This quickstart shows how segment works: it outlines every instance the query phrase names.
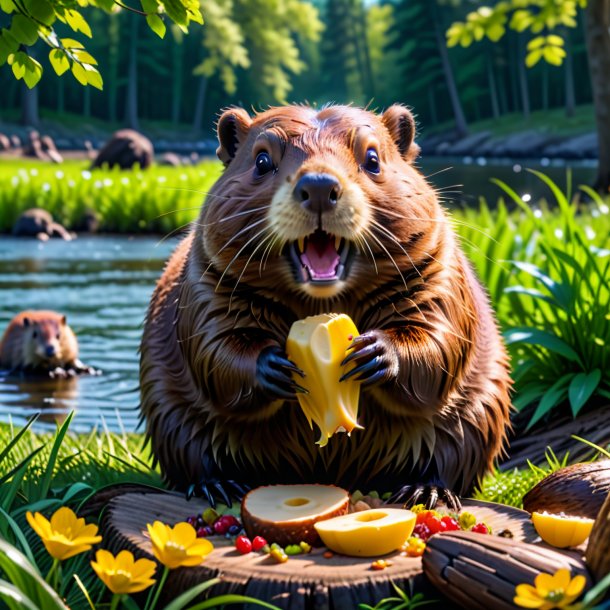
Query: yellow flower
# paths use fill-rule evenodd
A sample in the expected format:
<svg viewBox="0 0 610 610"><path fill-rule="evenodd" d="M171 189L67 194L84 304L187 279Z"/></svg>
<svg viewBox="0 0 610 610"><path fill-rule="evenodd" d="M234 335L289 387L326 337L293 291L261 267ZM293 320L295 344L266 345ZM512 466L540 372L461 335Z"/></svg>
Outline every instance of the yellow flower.
<svg viewBox="0 0 610 610"><path fill-rule="evenodd" d="M26 517L29 524L42 540L48 553L57 560L63 560L91 549L92 545L100 542L103 538L97 534L98 526L94 524L85 525L85 520L77 517L73 511L66 507L61 507L52 516L50 522L41 514L37 512L33 514L28 511Z"/></svg>
<svg viewBox="0 0 610 610"><path fill-rule="evenodd" d="M586 578L580 574L571 579L569 569L561 568L554 575L543 573L535 577L535 586L524 584L516 585L514 603L519 606L526 608L534 608L542 610L549 610L553 608L566 608L580 596L586 583Z"/></svg>
<svg viewBox="0 0 610 610"><path fill-rule="evenodd" d="M185 522L178 523L173 528L156 520L153 525L147 524L153 549L154 556L169 569L185 566L195 566L201 563L205 557L213 550L213 546L206 538L197 538L195 529L189 524Z"/></svg>
<svg viewBox="0 0 610 610"><path fill-rule="evenodd" d="M120 551L116 557L106 550L97 550L96 555L96 561L91 561L92 568L112 593L117 594L128 594L141 592L155 583L153 578L156 568L155 562L143 558L135 561L132 553L126 550Z"/></svg>

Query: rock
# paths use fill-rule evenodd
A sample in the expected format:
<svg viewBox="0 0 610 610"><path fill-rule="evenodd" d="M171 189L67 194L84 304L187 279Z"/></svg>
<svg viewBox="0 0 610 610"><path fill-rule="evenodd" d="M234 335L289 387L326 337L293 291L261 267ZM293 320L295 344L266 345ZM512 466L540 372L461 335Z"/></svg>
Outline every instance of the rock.
<svg viewBox="0 0 610 610"><path fill-rule="evenodd" d="M53 140L50 135L45 135L40 138L42 149L49 159L55 163L63 163L63 158L58 151L56 146Z"/></svg>
<svg viewBox="0 0 610 610"><path fill-rule="evenodd" d="M92 209L88 208L84 212L82 216L73 229L78 233L97 233L99 229L100 223L99 217L96 211Z"/></svg>
<svg viewBox="0 0 610 610"><path fill-rule="evenodd" d="M160 165L166 166L179 167L183 165L182 159L175 153L171 152L167 152L162 155L160 161Z"/></svg>
<svg viewBox="0 0 610 610"><path fill-rule="evenodd" d="M610 490L610 459L587 463L579 463L560 469L544 478L523 497L523 506L529 513L546 511L550 513L558 513L563 512L567 515L595 519Z"/></svg>
<svg viewBox="0 0 610 610"><path fill-rule="evenodd" d="M598 138L596 133L588 133L564 140L546 147L543 152L545 156L572 159L597 158L598 154Z"/></svg>
<svg viewBox="0 0 610 610"><path fill-rule="evenodd" d="M39 233L50 234L50 228L54 221L50 213L45 210L38 208L34 208L24 211L18 219L13 228L13 235L17 236L32 237L36 237Z"/></svg>
<svg viewBox="0 0 610 610"><path fill-rule="evenodd" d="M485 131L469 135L448 146L445 154L454 155L473 155L478 154L479 147L491 137L491 133L489 131Z"/></svg>
<svg viewBox="0 0 610 610"><path fill-rule="evenodd" d="M18 135L14 134L10 136L11 143L13 148L19 148L23 145L22 144L21 140Z"/></svg>
<svg viewBox="0 0 610 610"><path fill-rule="evenodd" d="M60 224L55 222L50 213L45 210L38 208L32 208L22 213L13 227L13 235L21 237L34 237L42 241L46 241L51 237L59 237L69 242L74 237Z"/></svg>
<svg viewBox="0 0 610 610"><path fill-rule="evenodd" d="M546 547L515 541L493 535L486 535L469 532L447 532L430 538L423 556L423 572L441 593L453 601L470 610L507 610L515 608L513 601L516 585L524 583L533 584L536 576L541 573L553 573L560 568L570 569L572 577L579 573L585 576L590 587L592 581L585 563L574 555L550 549Z"/></svg>
<svg viewBox="0 0 610 610"><path fill-rule="evenodd" d="M11 141L9 137L2 133L0 133L0 151L6 151L10 149L11 147Z"/></svg>
<svg viewBox="0 0 610 610"><path fill-rule="evenodd" d="M597 518L589 537L589 542L586 551L586 560L589 567L596 579L600 580L610 573L610 493L609 493L597 516ZM610 599L610 590L607 590L605 599Z"/></svg>
<svg viewBox="0 0 610 610"><path fill-rule="evenodd" d="M143 135L133 130L125 129L116 132L112 137L102 148L97 155L92 164L91 168L99 168L105 165L111 167L118 166L123 169L130 169L137 164L143 169L148 168L152 163L154 156L154 150L151 141Z"/></svg>
<svg viewBox="0 0 610 610"><path fill-rule="evenodd" d="M35 131L30 131L28 135L28 142L23 148L23 155L41 160L47 161L49 158L45 153L42 145L39 132Z"/></svg>

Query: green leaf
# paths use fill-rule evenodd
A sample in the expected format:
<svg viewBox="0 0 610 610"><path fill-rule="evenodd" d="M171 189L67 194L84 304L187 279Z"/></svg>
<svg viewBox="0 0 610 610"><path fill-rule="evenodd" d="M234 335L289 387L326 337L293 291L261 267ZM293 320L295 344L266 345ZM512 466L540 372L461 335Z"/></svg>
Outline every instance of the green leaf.
<svg viewBox="0 0 610 610"><path fill-rule="evenodd" d="M78 11L74 10L67 9L64 14L64 17L69 26L76 32L81 32L85 35L90 38L92 37L92 33L90 27L86 21Z"/></svg>
<svg viewBox="0 0 610 610"><path fill-rule="evenodd" d="M569 400L573 416L576 417L581 409L586 403L597 388L600 382L602 374L600 369L595 369L589 373L578 373L572 380L569 387Z"/></svg>
<svg viewBox="0 0 610 610"><path fill-rule="evenodd" d="M30 15L35 15L36 19L48 26L50 26L56 21L56 14L52 4L47 0L23 0L25 6Z"/></svg>
<svg viewBox="0 0 610 610"><path fill-rule="evenodd" d="M544 59L550 64L558 66L562 64L562 61L566 54L565 50L563 48L549 45L545 47L543 51Z"/></svg>
<svg viewBox="0 0 610 610"><path fill-rule="evenodd" d="M89 65L85 65L86 75L87 84L88 84L99 90L103 90L103 80L100 74L96 69Z"/></svg>
<svg viewBox="0 0 610 610"><path fill-rule="evenodd" d="M525 63L528 68L532 68L534 66L539 62L543 55L543 49L537 49L530 52L526 55Z"/></svg>
<svg viewBox="0 0 610 610"><path fill-rule="evenodd" d="M91 55L88 52L81 49L74 49L71 53L75 59L81 63L91 65L97 65L97 60Z"/></svg>
<svg viewBox="0 0 610 610"><path fill-rule="evenodd" d="M183 3L179 0L163 0L163 4L165 8L167 14L173 22L174 21L178 25L188 25L187 11Z"/></svg>
<svg viewBox="0 0 610 610"><path fill-rule="evenodd" d="M161 18L158 15L154 14L152 15L147 15L146 20L151 30L161 38L164 38L166 32L166 28L165 24Z"/></svg>
<svg viewBox="0 0 610 610"><path fill-rule="evenodd" d="M5 13L10 14L15 11L15 6L12 0L0 0L0 10Z"/></svg>
<svg viewBox="0 0 610 610"><path fill-rule="evenodd" d="M38 26L35 21L21 14L17 14L12 17L12 19L10 31L17 41L23 45L30 46L36 42L38 38Z"/></svg>
<svg viewBox="0 0 610 610"><path fill-rule="evenodd" d="M276 606L250 597L234 594L227 594L214 597L190 607L189 610L215 610L221 606L235 604L251 604L272 610L281 610Z"/></svg>
<svg viewBox="0 0 610 610"><path fill-rule="evenodd" d="M189 589L171 602L163 610L181 610L189 603L206 590L222 581L218 578L213 578L197 585Z"/></svg>
<svg viewBox="0 0 610 610"><path fill-rule="evenodd" d="M63 47L67 49L84 49L84 48L83 44L76 40L69 38L61 38L60 41Z"/></svg>
<svg viewBox="0 0 610 610"><path fill-rule="evenodd" d="M539 346L562 356L572 362L580 362L579 356L570 346L557 336L543 330L531 327L516 327L508 330L503 333L505 341L508 345L522 343Z"/></svg>
<svg viewBox="0 0 610 610"><path fill-rule="evenodd" d="M70 68L70 64L64 51L60 49L52 49L49 54L49 59L51 64L57 75L61 75L66 72Z"/></svg>
<svg viewBox="0 0 610 610"><path fill-rule="evenodd" d="M546 392L527 425L527 429L529 429L555 406L564 400L567 395L567 385L574 376L574 373L569 373L558 379Z"/></svg>
<svg viewBox="0 0 610 610"><path fill-rule="evenodd" d="M557 35L550 35L546 37L546 39L547 43L554 46L563 47L564 45L564 39Z"/></svg>
<svg viewBox="0 0 610 610"><path fill-rule="evenodd" d="M39 495L40 498L45 498L48 496L51 482L54 472L58 454L62 443L74 414L75 412L71 411L62 425L58 429L45 467L44 474L40 482Z"/></svg>
<svg viewBox="0 0 610 610"><path fill-rule="evenodd" d="M541 36L534 38L528 42L527 46L527 50L530 51L541 48L545 43L545 37Z"/></svg>
<svg viewBox="0 0 610 610"><path fill-rule="evenodd" d="M76 62L73 62L71 70L74 77L77 81L83 85L87 85L87 74L85 68L80 64Z"/></svg>

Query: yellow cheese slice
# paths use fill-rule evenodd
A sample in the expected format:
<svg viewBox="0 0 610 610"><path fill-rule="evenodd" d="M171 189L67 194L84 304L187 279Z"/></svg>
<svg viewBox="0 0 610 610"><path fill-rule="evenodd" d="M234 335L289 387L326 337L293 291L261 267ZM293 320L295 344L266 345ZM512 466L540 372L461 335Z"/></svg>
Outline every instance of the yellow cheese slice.
<svg viewBox="0 0 610 610"><path fill-rule="evenodd" d="M360 382L350 379L339 383L339 379L348 369L340 365L353 338L359 334L355 325L349 316L342 314L323 314L316 316L312 316L296 322L292 325L286 344L287 355L307 376L303 379L295 374L294 379L308 390L308 394L297 394L298 401L312 428L314 423L319 427L321 434L318 445L325 446L332 435L339 431L351 432L355 428L361 428L357 422Z"/></svg>

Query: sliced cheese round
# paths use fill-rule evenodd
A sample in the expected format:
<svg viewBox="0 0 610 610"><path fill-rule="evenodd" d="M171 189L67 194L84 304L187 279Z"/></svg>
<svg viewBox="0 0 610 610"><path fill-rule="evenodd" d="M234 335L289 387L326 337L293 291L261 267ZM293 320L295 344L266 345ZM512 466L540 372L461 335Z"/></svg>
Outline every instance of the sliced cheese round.
<svg viewBox="0 0 610 610"><path fill-rule="evenodd" d="M395 551L405 543L415 527L416 515L408 510L392 508L378 508L350 514L319 522L314 525L324 544L335 552L350 556L367 557L382 555Z"/></svg>

